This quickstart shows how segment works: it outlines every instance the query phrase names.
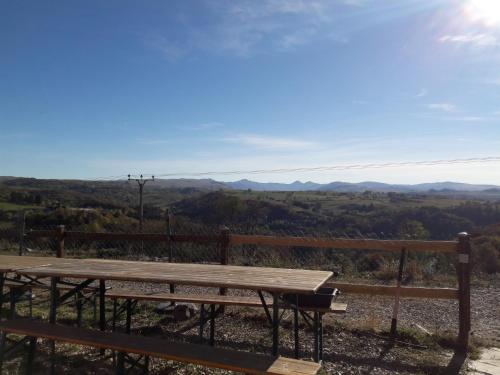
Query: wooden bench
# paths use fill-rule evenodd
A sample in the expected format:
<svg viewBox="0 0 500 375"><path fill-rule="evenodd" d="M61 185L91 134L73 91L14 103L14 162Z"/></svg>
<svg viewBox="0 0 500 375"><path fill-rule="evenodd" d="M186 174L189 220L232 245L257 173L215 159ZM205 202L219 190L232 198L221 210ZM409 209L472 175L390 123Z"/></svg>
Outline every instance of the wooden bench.
<svg viewBox="0 0 500 375"><path fill-rule="evenodd" d="M263 308L263 304L261 298L242 296L208 294L204 295L189 294L167 293L157 292L147 293L121 289L111 289L106 292L106 297L114 300L113 311L113 329L114 329L118 315L126 311L126 324L125 331L130 333L131 317L133 307L132 302L142 301L165 302L184 302L193 303L201 305L199 317L199 332L200 342L204 343L204 329L207 322L209 323L209 337L208 342L212 347L215 343L215 320L217 313L214 306L243 306L257 308ZM303 307L296 310L288 304L284 302L280 307L284 309L292 309L294 312L294 338L295 358L299 359L299 314L301 314L304 320L314 332L314 359L318 362L322 361L323 345L323 327L322 318L324 314L344 314L347 308L347 304L343 303L332 302L329 308L321 308ZM118 309L117 304L117 299L126 299L125 306L120 307L120 313L117 314ZM272 300L262 297L267 306L272 306ZM268 309L265 310L269 320L271 319ZM205 310L205 305L210 305L210 311ZM313 316L307 315L312 312Z"/></svg>
<svg viewBox="0 0 500 375"><path fill-rule="evenodd" d="M215 319L218 313L214 306L243 306L257 308L263 308L262 299L270 308L273 304L271 299L243 296L222 295L208 294L204 295L157 292L147 293L130 290L107 288L105 297L113 300L113 315L111 320L113 331L115 330L116 320L121 314L126 313L126 322L125 331L129 334L131 325L131 316L137 301L168 302L186 302L200 305L199 324L199 333L200 343L205 342L204 333L207 322L209 326L209 334L208 343L213 347L215 343ZM345 314L348 304L332 302L329 308L301 308L294 310L294 338L295 358L299 359L299 313L313 331L314 337L314 359L318 362L322 361L323 345L323 327L322 318L324 314ZM77 303L77 324L81 327L82 305ZM7 282L3 285L12 288L24 288L23 283ZM93 306L94 310L94 323L97 317L95 298L94 294ZM72 286L61 285L57 289L64 290L71 290ZM35 284L32 288L48 289L42 284ZM290 305L283 302L280 307L284 309L291 309ZM118 307L117 299L124 299L125 303ZM268 319L272 321L267 306L265 310ZM11 308L11 318L14 318L14 310ZM86 288L90 291L95 293L95 288ZM204 305L210 305L210 310L206 309Z"/></svg>
<svg viewBox="0 0 500 375"><path fill-rule="evenodd" d="M29 317L32 317L33 300L31 290L44 290L49 291L51 286L41 282L28 284L25 282L14 280L9 280L4 282L4 288L10 289L10 317L14 319L16 311L16 303L18 298L27 291L30 292L28 296L29 308ZM97 305L96 301L98 292L97 288L89 287L85 288L79 293L75 295L75 304L77 316L77 322L78 326L81 326L82 320L82 311L85 303L90 303L93 308L93 319L95 323L97 319ZM74 289L74 285L66 285L62 284L57 286L58 292L67 292ZM16 294L11 291L16 290L21 293ZM86 295L90 293L90 297Z"/></svg>
<svg viewBox="0 0 500 375"><path fill-rule="evenodd" d="M317 374L320 369L320 364L281 357L274 358L269 356L258 354L177 342L171 342L156 338L149 338L140 336L117 333L86 330L81 328L65 326L20 319L5 321L0 323L0 329L3 333L1 345L2 355L5 344L5 337L6 333L26 336L31 338L27 364L32 367L35 352L36 338L40 338L103 349L107 349L119 352L161 358L163 359L252 374L295 375Z"/></svg>
<svg viewBox="0 0 500 375"><path fill-rule="evenodd" d="M258 308L262 307L262 303L260 299L255 297L205 294L205 295L190 294L170 293L155 292L149 293L138 292L122 289L109 289L106 293L106 297L113 299L125 299L140 300L162 302L186 302L199 304L216 305L226 305L254 307ZM329 308L301 308L302 310L311 311L317 311L325 313L329 313L342 314L346 312L347 304L343 303L332 302ZM272 299L264 299L267 304L272 305Z"/></svg>

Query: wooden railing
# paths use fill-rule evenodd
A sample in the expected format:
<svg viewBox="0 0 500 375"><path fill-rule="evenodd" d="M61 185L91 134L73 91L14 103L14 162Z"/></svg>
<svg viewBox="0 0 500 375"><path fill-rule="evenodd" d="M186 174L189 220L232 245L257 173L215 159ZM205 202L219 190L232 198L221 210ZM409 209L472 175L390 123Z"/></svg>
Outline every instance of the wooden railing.
<svg viewBox="0 0 500 375"><path fill-rule="evenodd" d="M220 264L229 264L229 253L232 246L245 245L253 245L275 247L295 247L358 250L398 251L402 254L400 262L404 263L405 255L408 251L454 254L456 258L458 288L409 287L398 284L394 286L346 283L334 281L327 282L329 286L335 287L347 293L389 296L395 296L395 308L394 313L396 317L400 298L458 299L459 305L459 324L458 347L461 352L467 350L471 324L470 319L470 293L471 251L470 236L466 233L459 233L457 241L426 241L326 238L268 236L231 234L226 228L216 235L189 235L167 234L129 233L96 233L76 231L66 231L63 225L54 230L32 230L25 233L25 237L32 238L53 238L57 240L57 257L65 257L64 246L64 240L76 240L93 241L97 240L114 241L132 241L178 243L216 244L220 255ZM400 263L400 272L403 265ZM222 288L221 293L226 293Z"/></svg>

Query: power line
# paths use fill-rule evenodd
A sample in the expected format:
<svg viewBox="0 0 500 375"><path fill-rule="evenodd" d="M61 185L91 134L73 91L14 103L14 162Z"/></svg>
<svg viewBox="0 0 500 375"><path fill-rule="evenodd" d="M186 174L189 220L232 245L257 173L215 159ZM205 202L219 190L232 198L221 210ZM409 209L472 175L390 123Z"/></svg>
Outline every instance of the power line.
<svg viewBox="0 0 500 375"><path fill-rule="evenodd" d="M369 169L388 168L408 166L431 166L440 165L461 164L465 164L491 162L500 162L500 156L490 156L492 157L473 158L451 159L420 161L396 162L383 163L361 164L326 166L291 168L271 169L249 170L225 171L191 172L180 173L180 172L173 173L157 174L156 177L198 176L224 175L245 174L272 174L279 173L302 172L332 171L343 170L360 170Z"/></svg>

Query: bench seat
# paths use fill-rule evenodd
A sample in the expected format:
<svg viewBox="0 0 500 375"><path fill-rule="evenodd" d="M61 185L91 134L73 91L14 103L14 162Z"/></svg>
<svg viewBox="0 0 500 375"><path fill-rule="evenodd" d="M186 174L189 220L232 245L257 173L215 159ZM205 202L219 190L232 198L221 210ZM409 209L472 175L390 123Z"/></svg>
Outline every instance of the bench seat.
<svg viewBox="0 0 500 375"><path fill-rule="evenodd" d="M155 357L163 359L252 374L297 375L317 374L320 369L320 364L281 357L274 357L258 354L177 342L170 342L162 339L116 333L87 330L80 328L40 322L22 319L16 319L0 322L0 330L7 333L39 338L104 349L108 349L120 352Z"/></svg>
<svg viewBox="0 0 500 375"><path fill-rule="evenodd" d="M4 282L4 287L7 288L18 288L33 289L46 290L50 290L50 285L41 283L35 284L30 284L28 285L24 283L15 281L10 281L10 280ZM58 284L57 289L61 291L69 291L75 288L73 287L75 286L67 285L59 285ZM87 287L82 290L82 292L95 292L97 288L91 288Z"/></svg>
<svg viewBox="0 0 500 375"><path fill-rule="evenodd" d="M106 292L106 297L113 299L123 299L140 300L162 302L186 302L200 304L228 305L254 307L262 307L261 299L254 297L224 295L204 294L206 295L171 293L146 293L120 289L111 289ZM347 304L343 303L332 302L329 308L320 308L304 307L300 310L311 311L315 311L323 313L334 313L341 314L346 312ZM265 299L268 306L272 308L272 299Z"/></svg>

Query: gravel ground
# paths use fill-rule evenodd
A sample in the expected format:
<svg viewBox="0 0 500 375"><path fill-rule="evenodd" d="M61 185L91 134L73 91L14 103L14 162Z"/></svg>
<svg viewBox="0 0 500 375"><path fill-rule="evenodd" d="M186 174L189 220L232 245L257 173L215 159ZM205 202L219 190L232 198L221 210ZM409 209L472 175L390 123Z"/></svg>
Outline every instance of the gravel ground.
<svg viewBox="0 0 500 375"><path fill-rule="evenodd" d="M417 324L424 327L432 333L447 331L457 332L458 327L458 301L452 300L404 299L401 304L399 324L405 327L411 327ZM500 346L500 283L494 285L471 288L471 306L472 334L483 339L490 341L492 345ZM339 297L339 301L348 302L348 314L343 318L347 322L358 323L360 318L365 321L366 326L370 328L378 328L382 325L390 324L393 300L388 297L375 297L365 296L348 295Z"/></svg>
<svg viewBox="0 0 500 375"><path fill-rule="evenodd" d="M330 374L459 374L460 366L454 367L450 350L434 346L421 348L414 345L402 345L390 346L386 339L370 332L389 327L393 299L381 297L371 297L356 295L341 295L338 300L348 302L348 312L343 316L330 316L325 319L323 372ZM262 310L258 309L229 307L224 316L217 319L216 334L216 346L269 354L271 346L270 330ZM399 324L402 329L419 324L434 333L451 332L456 333L458 307L456 301L440 300L403 299ZM155 304L139 304L133 319L133 332L193 343L198 343L197 317L184 322L176 322L168 316L157 315L152 310ZM473 287L472 295L473 334L484 339L488 339L492 345L498 344L500 333L500 283L495 282L490 285ZM112 374L111 360L103 361L94 350L62 345L58 345L62 373L83 374L87 373ZM151 372L157 374L222 374L227 372L156 360L151 361ZM281 331L281 355L293 357L293 340L290 315L283 322ZM306 326L301 326L301 357L309 361L312 356L312 333ZM146 291L166 291L165 286L138 284L129 284L113 282L111 286L118 288L131 288ZM204 293L215 293L216 289L188 287L178 287L179 292ZM42 352L37 361L37 373L45 373L48 361ZM20 358L7 363L8 373L18 373L15 369Z"/></svg>

